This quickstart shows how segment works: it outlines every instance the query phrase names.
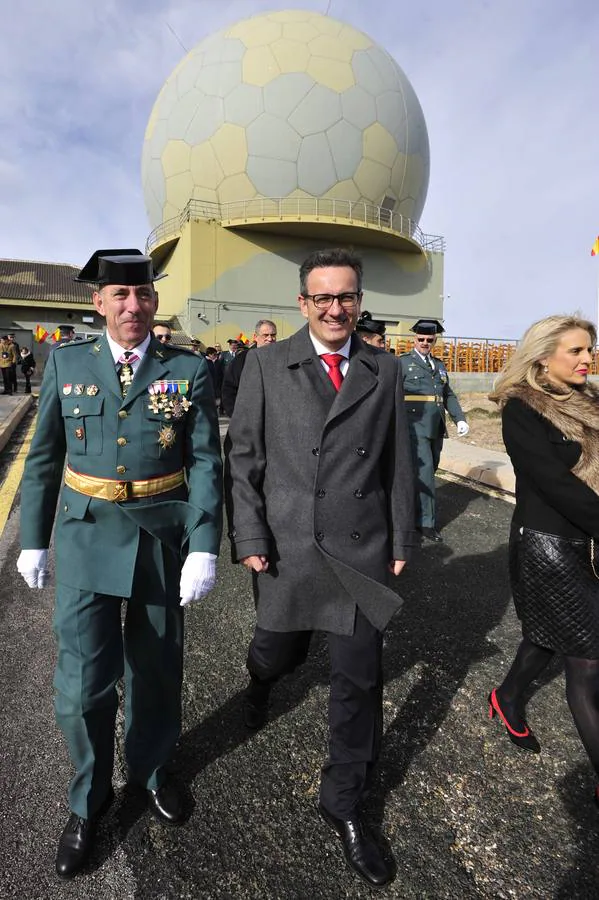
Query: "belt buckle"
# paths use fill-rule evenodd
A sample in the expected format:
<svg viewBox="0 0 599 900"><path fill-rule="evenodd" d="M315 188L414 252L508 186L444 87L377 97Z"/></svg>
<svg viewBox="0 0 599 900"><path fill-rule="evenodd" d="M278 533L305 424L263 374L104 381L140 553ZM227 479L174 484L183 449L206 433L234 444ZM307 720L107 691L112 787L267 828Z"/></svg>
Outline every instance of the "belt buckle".
<svg viewBox="0 0 599 900"><path fill-rule="evenodd" d="M113 487L113 493L112 502L120 502L125 501L131 497L131 482L127 481L116 482Z"/></svg>

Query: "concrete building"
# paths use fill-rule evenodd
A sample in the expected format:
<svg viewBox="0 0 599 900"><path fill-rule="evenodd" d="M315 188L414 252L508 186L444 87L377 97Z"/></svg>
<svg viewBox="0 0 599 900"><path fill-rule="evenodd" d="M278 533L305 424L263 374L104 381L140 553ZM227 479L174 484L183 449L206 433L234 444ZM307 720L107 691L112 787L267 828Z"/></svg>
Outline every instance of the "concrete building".
<svg viewBox="0 0 599 900"><path fill-rule="evenodd" d="M396 61L366 35L344 23L314 12L293 10L250 17L202 41L180 63L163 86L150 115L142 153L142 182L151 231L146 245L158 268L170 276L160 283L161 314L183 331L209 344L223 343L241 332L249 335L257 318L274 319L283 338L303 324L296 305L298 265L311 250L329 245L352 245L361 252L365 263L365 306L379 319L392 323L387 334L404 333L423 314L443 319L443 239L421 233L418 223L425 202L429 178L429 145L425 120L415 92Z"/></svg>

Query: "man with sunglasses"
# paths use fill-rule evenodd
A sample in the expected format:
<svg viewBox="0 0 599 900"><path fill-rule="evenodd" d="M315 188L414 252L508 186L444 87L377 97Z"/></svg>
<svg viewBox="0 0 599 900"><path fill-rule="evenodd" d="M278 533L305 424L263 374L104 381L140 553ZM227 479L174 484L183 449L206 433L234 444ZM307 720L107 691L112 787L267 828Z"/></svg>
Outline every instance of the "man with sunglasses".
<svg viewBox="0 0 599 900"><path fill-rule="evenodd" d="M155 323L152 328L153 333L156 339L163 343L172 343L172 336L171 329L169 325L164 323Z"/></svg>
<svg viewBox="0 0 599 900"><path fill-rule="evenodd" d="M306 661L313 630L326 633L330 661L329 757L322 770L319 804L320 815L341 841L348 864L368 884L379 888L393 879L393 870L363 825L358 807L379 752L382 733L382 686L381 663L383 630L402 602L389 583L390 574L399 576L417 539L413 521L413 476L400 369L393 356L366 344L354 333L362 298L362 262L351 252L341 248L314 252L300 267L299 307L308 324L290 338L248 354L228 435L225 485L233 558L251 572L258 619L246 662L250 677L243 708L245 726L257 730L267 722L269 693L276 681Z"/></svg>
<svg viewBox="0 0 599 900"><path fill-rule="evenodd" d="M444 438L447 434L446 425L446 412L457 425L458 436L465 436L469 430L463 411L450 385L447 370L442 360L432 356L432 351L439 333L443 333L444 329L436 319L420 319L410 328L415 334L415 347L399 357L403 378L405 408L407 413L414 464L418 484L417 525L424 538L434 542L441 542L442 538L436 526L435 503L435 473L438 467Z"/></svg>

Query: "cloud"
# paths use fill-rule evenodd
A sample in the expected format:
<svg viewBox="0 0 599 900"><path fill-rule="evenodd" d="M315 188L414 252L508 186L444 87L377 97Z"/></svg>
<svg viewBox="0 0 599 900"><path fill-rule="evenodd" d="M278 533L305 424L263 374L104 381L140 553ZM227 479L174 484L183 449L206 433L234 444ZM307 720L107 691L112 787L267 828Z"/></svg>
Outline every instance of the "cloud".
<svg viewBox="0 0 599 900"><path fill-rule="evenodd" d="M575 4L504 0L500 3L447 0L418 4L332 0L330 14L363 30L389 50L410 78L422 105L429 130L432 166L428 198L421 224L425 231L443 234L447 241L445 321L449 333L517 337L533 319L558 310L581 309L595 318L599 269L589 253L599 229L596 151L599 141L596 107L597 62L592 40L599 30L599 11L587 0ZM0 236L3 256L83 262L95 246L143 244L149 230L141 190L140 157L146 123L158 91L184 52L211 33L249 15L294 5L274 0L262 2L203 0L86 0L64 0L52 6L38 0L13 5L0 34L0 127L5 140L0 150ZM304 0L302 6L323 13L327 3Z"/></svg>

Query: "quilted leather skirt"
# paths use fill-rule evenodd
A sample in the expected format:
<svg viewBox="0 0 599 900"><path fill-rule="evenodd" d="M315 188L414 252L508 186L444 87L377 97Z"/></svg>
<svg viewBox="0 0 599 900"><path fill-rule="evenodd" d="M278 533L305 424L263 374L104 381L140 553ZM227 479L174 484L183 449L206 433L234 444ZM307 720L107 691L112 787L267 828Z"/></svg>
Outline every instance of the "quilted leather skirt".
<svg viewBox="0 0 599 900"><path fill-rule="evenodd" d="M599 580L595 576L591 565L590 540L565 538L528 529L513 524L510 535L509 556L510 582L517 614L522 623L523 634L535 643L565 655L587 658L599 658ZM599 575L599 559L594 566Z"/></svg>

